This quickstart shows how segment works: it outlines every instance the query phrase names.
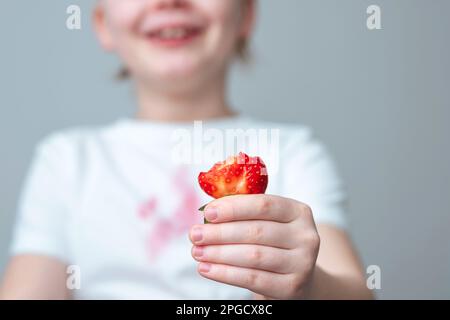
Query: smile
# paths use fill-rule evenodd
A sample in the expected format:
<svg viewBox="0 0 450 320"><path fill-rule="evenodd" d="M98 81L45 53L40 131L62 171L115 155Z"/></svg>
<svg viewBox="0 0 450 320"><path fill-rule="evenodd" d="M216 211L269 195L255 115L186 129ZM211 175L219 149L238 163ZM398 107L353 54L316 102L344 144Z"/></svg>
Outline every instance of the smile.
<svg viewBox="0 0 450 320"><path fill-rule="evenodd" d="M152 31L147 34L147 38L154 44L169 47L176 47L186 45L192 42L197 38L204 32L203 28L190 26L166 26Z"/></svg>

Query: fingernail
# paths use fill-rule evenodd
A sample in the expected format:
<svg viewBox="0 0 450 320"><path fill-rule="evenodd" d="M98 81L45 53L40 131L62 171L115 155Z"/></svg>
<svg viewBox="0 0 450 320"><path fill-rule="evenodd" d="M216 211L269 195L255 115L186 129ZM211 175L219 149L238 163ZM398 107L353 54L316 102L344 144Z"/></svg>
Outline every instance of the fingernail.
<svg viewBox="0 0 450 320"><path fill-rule="evenodd" d="M218 215L218 211L217 208L213 207L209 208L208 206L205 211L205 217L207 221L212 222L217 219Z"/></svg>
<svg viewBox="0 0 450 320"><path fill-rule="evenodd" d="M202 230L201 227L195 227L192 232L192 238L194 242L198 242L202 240L203 238Z"/></svg>
<svg viewBox="0 0 450 320"><path fill-rule="evenodd" d="M204 251L203 247L201 247L195 246L193 250L193 256L197 258L199 258L203 256L203 251Z"/></svg>
<svg viewBox="0 0 450 320"><path fill-rule="evenodd" d="M199 271L203 273L206 273L210 271L211 267L212 266L208 263L200 263L199 266Z"/></svg>

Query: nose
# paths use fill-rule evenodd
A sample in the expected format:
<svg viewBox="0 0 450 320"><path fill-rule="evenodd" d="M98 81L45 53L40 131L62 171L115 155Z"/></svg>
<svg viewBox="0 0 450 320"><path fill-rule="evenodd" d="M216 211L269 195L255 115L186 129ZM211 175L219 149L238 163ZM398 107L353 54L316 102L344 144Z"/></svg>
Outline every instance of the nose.
<svg viewBox="0 0 450 320"><path fill-rule="evenodd" d="M184 9L190 6L189 0L157 0L157 5L155 6L159 9Z"/></svg>

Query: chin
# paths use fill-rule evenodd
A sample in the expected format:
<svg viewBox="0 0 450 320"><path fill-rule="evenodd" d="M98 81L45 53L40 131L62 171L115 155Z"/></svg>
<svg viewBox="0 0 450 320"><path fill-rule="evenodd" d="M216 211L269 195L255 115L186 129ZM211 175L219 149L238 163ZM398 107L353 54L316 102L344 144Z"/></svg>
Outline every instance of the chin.
<svg viewBox="0 0 450 320"><path fill-rule="evenodd" d="M185 59L162 59L158 65L154 65L148 69L150 74L154 75L154 77L162 80L171 81L189 81L193 80L199 76L206 71L206 66L196 61Z"/></svg>

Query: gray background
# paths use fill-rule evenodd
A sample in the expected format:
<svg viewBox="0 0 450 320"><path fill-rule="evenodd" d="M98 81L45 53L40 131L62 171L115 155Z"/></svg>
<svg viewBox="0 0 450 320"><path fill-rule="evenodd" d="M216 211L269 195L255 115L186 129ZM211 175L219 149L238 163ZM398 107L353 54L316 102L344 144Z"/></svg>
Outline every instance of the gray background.
<svg viewBox="0 0 450 320"><path fill-rule="evenodd" d="M317 135L329 146L337 161L350 191L352 235L366 265L377 264L382 268L382 289L377 293L380 298L450 298L450 125L450 47L448 35L450 28L450 0L371 0L307 0L261 0L260 21L254 41L256 61L252 68L234 71L231 94L234 103L241 111L264 118L301 122L313 126ZM118 62L100 50L90 29L89 16L93 0L52 0L40 1L8 0L2 2L0 13L0 151L0 271L4 269L17 198L35 143L47 133L64 127L83 124L103 124L120 116L133 114L134 102L128 86L110 81ZM74 32L65 29L66 7L70 4L79 4L83 11L83 30ZM366 8L374 2L382 7L383 31L368 31L365 24Z"/></svg>

